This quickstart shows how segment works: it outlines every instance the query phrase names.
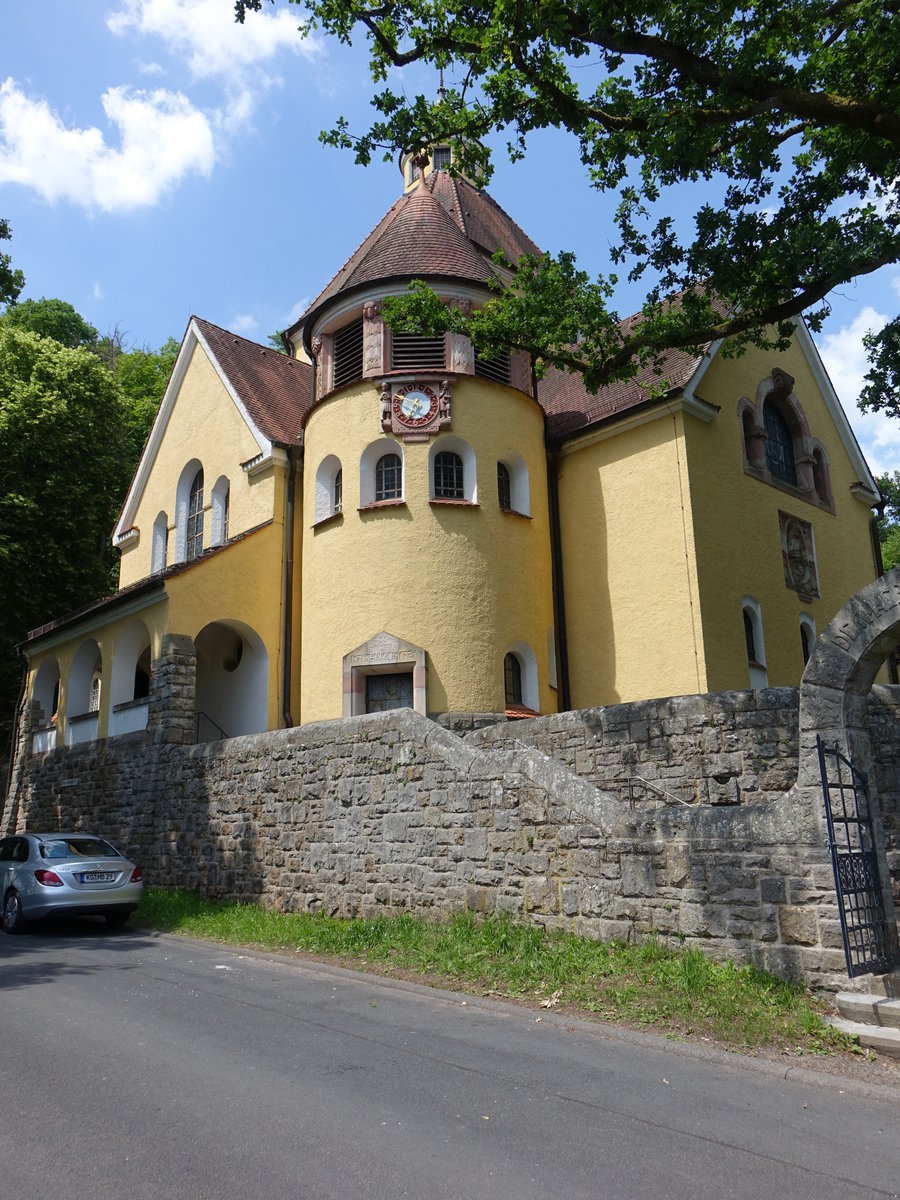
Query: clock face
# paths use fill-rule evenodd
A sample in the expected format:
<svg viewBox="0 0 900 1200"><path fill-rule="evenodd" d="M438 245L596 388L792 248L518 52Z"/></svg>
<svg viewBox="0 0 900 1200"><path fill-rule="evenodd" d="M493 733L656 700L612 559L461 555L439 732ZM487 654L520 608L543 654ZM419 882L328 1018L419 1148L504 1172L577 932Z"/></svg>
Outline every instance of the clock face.
<svg viewBox="0 0 900 1200"><path fill-rule="evenodd" d="M437 397L431 389L419 386L409 386L396 393L394 400L394 408L397 418L407 425L421 425L432 419L435 415L438 403Z"/></svg>

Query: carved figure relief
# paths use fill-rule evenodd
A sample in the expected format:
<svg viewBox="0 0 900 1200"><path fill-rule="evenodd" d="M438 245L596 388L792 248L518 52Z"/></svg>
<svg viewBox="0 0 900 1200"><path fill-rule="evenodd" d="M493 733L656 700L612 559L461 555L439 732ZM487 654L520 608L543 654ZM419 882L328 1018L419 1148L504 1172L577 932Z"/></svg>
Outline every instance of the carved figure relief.
<svg viewBox="0 0 900 1200"><path fill-rule="evenodd" d="M812 525L787 513L779 512L779 519L785 580L786 587L797 592L801 597L809 599L820 596L818 584Z"/></svg>

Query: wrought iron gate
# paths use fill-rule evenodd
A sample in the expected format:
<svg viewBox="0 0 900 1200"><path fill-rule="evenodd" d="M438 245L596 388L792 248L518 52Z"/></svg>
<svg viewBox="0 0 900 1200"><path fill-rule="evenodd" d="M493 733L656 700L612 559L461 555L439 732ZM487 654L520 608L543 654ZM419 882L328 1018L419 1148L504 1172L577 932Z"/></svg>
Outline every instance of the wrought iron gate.
<svg viewBox="0 0 900 1200"><path fill-rule="evenodd" d="M835 747L829 749L817 735L818 753L828 831L828 844L831 854L848 976L853 977L867 973L883 973L891 970L894 962L893 948L889 938L874 838L866 774L859 769Z"/></svg>

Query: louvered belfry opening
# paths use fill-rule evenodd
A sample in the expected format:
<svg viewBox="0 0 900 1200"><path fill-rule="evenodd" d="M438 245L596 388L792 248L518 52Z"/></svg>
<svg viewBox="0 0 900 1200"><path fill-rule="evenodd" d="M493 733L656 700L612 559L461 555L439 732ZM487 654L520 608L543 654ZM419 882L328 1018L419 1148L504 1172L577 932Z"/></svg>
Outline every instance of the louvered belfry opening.
<svg viewBox="0 0 900 1200"><path fill-rule="evenodd" d="M334 336L334 359L333 386L337 388L363 378L363 321L361 317L336 332Z"/></svg>
<svg viewBox="0 0 900 1200"><path fill-rule="evenodd" d="M475 375L508 385L510 381L510 357L508 351L504 351L489 358L475 357Z"/></svg>
<svg viewBox="0 0 900 1200"><path fill-rule="evenodd" d="M393 370L445 369L445 335L431 336L424 336L412 333L394 332L392 336L391 362Z"/></svg>

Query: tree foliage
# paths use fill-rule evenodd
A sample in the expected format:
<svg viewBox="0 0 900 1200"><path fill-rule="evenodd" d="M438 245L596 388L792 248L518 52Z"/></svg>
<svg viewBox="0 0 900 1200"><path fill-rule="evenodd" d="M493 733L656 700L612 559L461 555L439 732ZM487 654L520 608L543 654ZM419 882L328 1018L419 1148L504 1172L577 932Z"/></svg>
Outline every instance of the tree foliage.
<svg viewBox="0 0 900 1200"><path fill-rule="evenodd" d="M25 329L43 337L48 337L69 348L96 348L98 344L98 331L79 314L72 305L63 300L42 298L38 300L29 298L19 302L4 315L5 325Z"/></svg>
<svg viewBox="0 0 900 1200"><path fill-rule="evenodd" d="M900 259L900 29L896 0L751 0L723 7L694 0L546 0L530 6L503 0L303 0L302 32L321 27L346 43L360 35L368 44L377 118L367 131L353 131L342 117L323 140L355 151L357 161L454 138L463 155L462 168L489 178L491 163L483 139L495 129L506 132L511 158L521 158L532 131L559 126L575 134L589 179L598 190L618 193L610 274L591 280L567 254L519 263L510 287L491 300L492 316L472 335L522 348L582 375L590 388L632 374L666 347L696 348L728 336L732 353L751 343L782 349L799 314L820 329L833 288ZM862 403L900 415L900 326L896 320L869 340L873 367ZM449 84L434 97L408 97L395 89L396 69L415 63L433 64ZM647 287L640 319L622 326L611 303L619 272ZM237 19L263 6L265 0L236 0ZM421 297L391 319L412 322ZM694 216L682 222L672 217L688 199Z"/></svg>
<svg viewBox="0 0 900 1200"><path fill-rule="evenodd" d="M900 471L894 471L892 475L886 474L878 478L877 482L885 502L884 514L879 525L882 558L885 571L900 564Z"/></svg>
<svg viewBox="0 0 900 1200"><path fill-rule="evenodd" d="M25 280L22 271L13 267L10 254L0 252L0 304L7 305L14 304L24 285ZM11 236L11 231L7 220L0 218L0 241L9 240Z"/></svg>
<svg viewBox="0 0 900 1200"><path fill-rule="evenodd" d="M14 648L29 629L111 591L114 565L108 537L128 478L125 453L126 433L121 394L115 381L96 356L84 348L72 349L47 338L0 321L0 578L4 579L0 621L0 696L3 702L3 724L7 729L21 678Z"/></svg>
<svg viewBox="0 0 900 1200"><path fill-rule="evenodd" d="M6 750L22 673L14 648L31 629L113 591L117 584L117 565L109 536L161 399L179 347L171 338L157 352L146 347L127 349L117 329L100 339L96 329L63 300L22 301L0 317L0 577L4 581L0 603L0 760Z"/></svg>

